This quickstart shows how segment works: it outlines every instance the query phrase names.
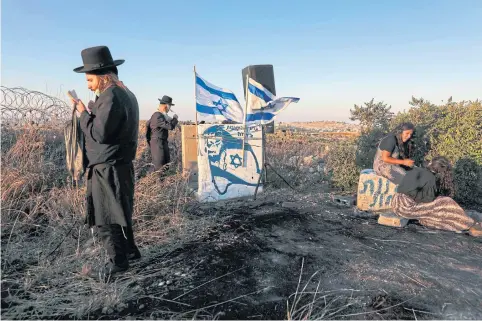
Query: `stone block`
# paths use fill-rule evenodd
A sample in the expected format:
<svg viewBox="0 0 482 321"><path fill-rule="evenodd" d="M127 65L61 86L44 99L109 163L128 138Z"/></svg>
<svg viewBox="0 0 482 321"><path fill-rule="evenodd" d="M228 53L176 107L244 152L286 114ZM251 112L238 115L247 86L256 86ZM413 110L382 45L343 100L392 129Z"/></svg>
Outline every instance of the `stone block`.
<svg viewBox="0 0 482 321"><path fill-rule="evenodd" d="M366 169L361 171L358 187L357 200L357 208L364 211L372 211L374 212L390 210L391 208L391 201L396 192L397 185L385 178L377 175L372 169Z"/></svg>
<svg viewBox="0 0 482 321"><path fill-rule="evenodd" d="M381 213L379 216L378 220L378 224L395 227L405 227L408 223L409 220L396 215L393 213Z"/></svg>
<svg viewBox="0 0 482 321"><path fill-rule="evenodd" d="M196 125L183 125L181 128L182 155L182 163L183 171L187 172L188 171L197 171L197 148L196 129Z"/></svg>

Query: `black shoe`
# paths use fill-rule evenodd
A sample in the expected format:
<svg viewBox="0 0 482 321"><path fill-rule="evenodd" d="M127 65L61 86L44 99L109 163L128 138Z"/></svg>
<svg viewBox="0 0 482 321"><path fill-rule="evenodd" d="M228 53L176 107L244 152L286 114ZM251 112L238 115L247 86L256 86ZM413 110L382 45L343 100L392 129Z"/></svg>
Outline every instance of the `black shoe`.
<svg viewBox="0 0 482 321"><path fill-rule="evenodd" d="M128 260L137 260L141 258L141 255L140 251L136 248L134 252L129 253L127 256Z"/></svg>
<svg viewBox="0 0 482 321"><path fill-rule="evenodd" d="M141 254L136 244L135 244L132 226L127 226L125 229L126 234L127 238L127 253L128 251L127 258L129 260L136 260L141 258Z"/></svg>

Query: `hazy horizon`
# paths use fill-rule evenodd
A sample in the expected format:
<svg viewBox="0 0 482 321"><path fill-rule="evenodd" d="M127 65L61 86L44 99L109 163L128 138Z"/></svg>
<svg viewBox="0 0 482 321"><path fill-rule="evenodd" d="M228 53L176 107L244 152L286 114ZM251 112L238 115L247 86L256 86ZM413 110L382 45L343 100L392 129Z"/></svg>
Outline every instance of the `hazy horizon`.
<svg viewBox="0 0 482 321"><path fill-rule="evenodd" d="M455 101L482 99L482 35L480 23L482 1L472 0L380 1L305 1L297 3L277 1L248 1L226 5L223 1L183 2L148 1L120 3L116 1L63 1L2 0L2 85L8 87L19 86L64 98L66 90L75 89L84 102L93 96L87 89L84 75L75 73L71 69L82 65L80 53L83 48L99 45L109 45L114 59L126 59L125 63L119 67L120 78L137 96L141 110L141 119L147 119L157 107L157 99L165 95L173 96L175 111L181 120L195 120L193 65L199 75L215 85L234 91L240 102L244 105L241 70L247 65L272 64L274 68L277 96L300 97L300 103L291 105L277 118L277 122L336 121L349 122L349 109L373 99L392 105L392 111L397 112L408 108L412 96L421 97L438 104L452 96ZM103 14L102 20L96 20L99 12Z"/></svg>

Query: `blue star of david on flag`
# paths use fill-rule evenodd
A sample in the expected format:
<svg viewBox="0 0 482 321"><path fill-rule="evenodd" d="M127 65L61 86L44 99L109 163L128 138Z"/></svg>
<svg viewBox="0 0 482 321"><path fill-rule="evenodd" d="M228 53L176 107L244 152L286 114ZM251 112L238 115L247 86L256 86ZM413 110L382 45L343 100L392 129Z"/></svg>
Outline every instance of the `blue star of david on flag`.
<svg viewBox="0 0 482 321"><path fill-rule="evenodd" d="M223 100L220 98L218 102L213 101L214 106L218 107L218 108L221 112L225 112L227 107L230 106L226 103L223 103Z"/></svg>
<svg viewBox="0 0 482 321"><path fill-rule="evenodd" d="M234 94L231 90L219 87L212 84L202 78L196 73L196 109L200 120L204 120L208 122L219 122L227 120L242 124L244 121L244 110L243 108Z"/></svg>

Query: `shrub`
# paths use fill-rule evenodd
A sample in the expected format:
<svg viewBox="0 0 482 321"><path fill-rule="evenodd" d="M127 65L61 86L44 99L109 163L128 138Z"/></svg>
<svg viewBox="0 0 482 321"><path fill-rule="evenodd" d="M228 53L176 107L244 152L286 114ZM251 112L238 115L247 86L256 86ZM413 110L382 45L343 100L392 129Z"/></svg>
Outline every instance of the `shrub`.
<svg viewBox="0 0 482 321"><path fill-rule="evenodd" d="M454 170L454 180L456 191L456 200L462 204L475 206L481 209L482 205L482 167L472 159L468 158L462 158L455 163Z"/></svg>
<svg viewBox="0 0 482 321"><path fill-rule="evenodd" d="M360 170L357 166L355 161L356 159L356 155L357 147L355 142L351 140L347 140L330 145L330 148L325 160L326 167L331 177L333 185L342 189L345 191L355 191L358 182Z"/></svg>
<svg viewBox="0 0 482 321"><path fill-rule="evenodd" d="M415 166L422 166L425 160L431 149L432 143L429 134L430 129L424 126L417 125L419 126L415 126L414 136L412 138L413 154L411 158L415 161Z"/></svg>
<svg viewBox="0 0 482 321"><path fill-rule="evenodd" d="M463 158L469 158L474 160L477 164L482 165L482 103L478 101L474 102L468 102L452 103L441 110L441 115L434 124L431 132L432 146L431 156L441 155L447 157L450 161L454 163Z"/></svg>
<svg viewBox="0 0 482 321"><path fill-rule="evenodd" d="M422 98L416 98L412 96L412 98L409 104L411 106L409 110L405 112L401 112L396 115L392 120L390 126L391 130L395 128L400 124L404 122L411 122L415 125L425 128L431 128L433 123L439 118L441 114L441 110L445 106L438 106L433 104L429 101L425 100ZM452 102L451 98L449 98L448 103Z"/></svg>
<svg viewBox="0 0 482 321"><path fill-rule="evenodd" d="M374 158L380 142L387 133L382 130L376 129L364 134L359 137L357 142L356 159L356 165L362 169L369 168L373 167Z"/></svg>
<svg viewBox="0 0 482 321"><path fill-rule="evenodd" d="M465 156L475 160L478 164L482 164L482 105L480 101L454 103L450 97L446 104L438 106L432 104L422 98L418 99L413 97L410 103L413 106L408 111L397 114L392 121L390 128L394 128L403 122L409 121L415 124L416 128L416 134L413 140L416 147L415 161L421 161L426 155L429 159L435 156L445 156L453 163Z"/></svg>

